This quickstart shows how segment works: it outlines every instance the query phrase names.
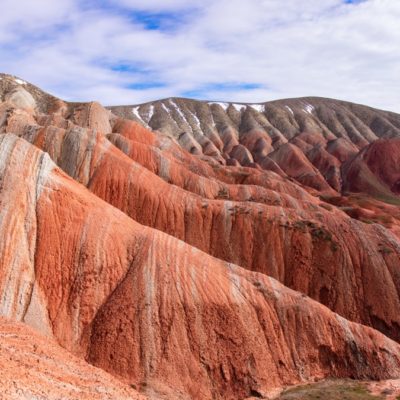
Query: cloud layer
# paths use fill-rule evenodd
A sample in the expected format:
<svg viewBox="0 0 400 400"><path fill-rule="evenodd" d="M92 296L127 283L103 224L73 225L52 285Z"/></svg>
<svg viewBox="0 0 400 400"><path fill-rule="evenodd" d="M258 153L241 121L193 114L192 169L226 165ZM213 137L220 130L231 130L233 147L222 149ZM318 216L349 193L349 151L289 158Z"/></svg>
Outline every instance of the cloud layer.
<svg viewBox="0 0 400 400"><path fill-rule="evenodd" d="M400 112L400 30L398 22L400 17L400 2L393 0L346 1L342 0L212 0L103 0L99 1L89 0L4 0L0 20L0 70L17 75L34 83L52 93L68 100L98 100L105 104L134 104L170 96L182 96L216 100L257 102L280 98L315 95L342 99Z"/></svg>

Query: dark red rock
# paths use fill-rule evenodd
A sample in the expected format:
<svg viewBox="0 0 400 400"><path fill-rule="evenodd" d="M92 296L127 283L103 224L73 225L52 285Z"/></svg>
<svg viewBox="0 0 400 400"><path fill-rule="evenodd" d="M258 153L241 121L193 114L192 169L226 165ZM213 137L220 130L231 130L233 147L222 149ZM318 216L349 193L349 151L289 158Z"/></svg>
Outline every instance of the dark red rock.
<svg viewBox="0 0 400 400"><path fill-rule="evenodd" d="M376 196L384 197L387 196L400 195L400 138L392 139L381 139L372 143L362 151L344 167L345 190L352 191L361 191Z"/></svg>

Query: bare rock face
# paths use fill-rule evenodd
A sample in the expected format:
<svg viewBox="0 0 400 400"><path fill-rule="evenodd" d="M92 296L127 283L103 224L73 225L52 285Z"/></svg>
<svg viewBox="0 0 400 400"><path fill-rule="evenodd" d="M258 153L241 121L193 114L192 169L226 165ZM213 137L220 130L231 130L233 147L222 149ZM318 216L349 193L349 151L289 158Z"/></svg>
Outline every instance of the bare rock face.
<svg viewBox="0 0 400 400"><path fill-rule="evenodd" d="M183 99L169 99L140 106L112 108L112 113L96 103L65 103L14 77L2 74L0 114L0 228L3 240L0 244L0 313L13 321L21 321L80 358L82 371L92 364L115 376L108 393L91 398L125 398L140 398L122 383L133 385L151 399L235 399L265 396L282 386L331 377L380 380L400 377L400 275L400 213L398 209L399 153L398 139L399 115L343 102L313 98L257 104L206 103ZM20 85L34 99L34 108L9 99ZM65 379L72 392L61 392L56 384L53 395L68 398L83 382ZM61 365L70 362L55 348L46 356ZM26 393L36 393L46 382L30 385L22 379ZM11 375L5 375L0 385L11 389ZM85 392L90 396L93 381L86 381ZM39 368L32 373L50 375ZM0 361L2 340L0 328Z"/></svg>
<svg viewBox="0 0 400 400"><path fill-rule="evenodd" d="M72 108L72 114L71 119L73 123L79 126L95 130L100 132L106 134L111 132L110 115L110 111L106 110L102 105L97 102L93 102L86 104L79 104Z"/></svg>
<svg viewBox="0 0 400 400"><path fill-rule="evenodd" d="M209 166L192 155L182 155L182 150L171 145L166 146L162 152L156 150L158 138L149 132L141 142L134 142L136 124L115 124L120 133L111 135L109 139L123 150L125 155L115 147L101 134L95 131L77 127L68 130L49 128L44 129L28 127L20 134L49 153L50 157L68 174L86 186L95 194L140 223L165 232L213 256L271 276L288 286L312 297L348 319L374 327L395 340L399 340L400 319L397 311L400 304L398 293L400 284L396 273L400 260L400 250L396 238L387 230L357 222L336 208L328 210L321 201L291 181L285 180L272 172L249 169L229 174ZM227 184L219 180L219 174L234 182ZM381 308L382 298L388 298L386 309ZM186 164L192 165L193 172L187 170ZM306 168L313 168L311 164L306 164ZM380 285L369 283L380 281ZM178 161L181 156L186 162ZM305 159L300 153L300 161ZM359 291L360 283L364 289Z"/></svg>
<svg viewBox="0 0 400 400"><path fill-rule="evenodd" d="M132 119L146 127L160 131L176 138L182 147L190 151L196 148L196 154L201 154L200 148L196 146L195 141L204 149L205 144L204 137L214 141L217 136L223 142L223 147L216 145L221 154L213 152L213 158L226 165L234 165L233 159L243 166L248 166L252 163L250 154L254 160L255 165L265 169L270 169L270 152L276 155L281 153L288 158L284 168L303 171L309 160L317 171L291 175L301 183L326 193L330 190L340 193L347 184L340 179L340 168L342 163L356 154L365 146L379 138L391 138L400 134L400 123L398 115L355 104L320 98L303 98L283 100L259 104L245 104L202 102L186 99L168 99L142 105L109 107L114 113L122 117ZM325 151L323 162L315 153ZM280 148L288 142L292 143L292 147ZM234 156L224 157L224 153L230 155L235 147ZM191 135L191 142L186 141L186 135ZM327 157L326 152L330 153L334 158ZM243 147L236 148L239 144L247 149L248 154ZM320 150L313 151L318 144ZM300 167L299 158L303 159ZM313 168L308 165L309 171ZM291 154L286 154L289 149Z"/></svg>
<svg viewBox="0 0 400 400"><path fill-rule="evenodd" d="M329 376L349 376L372 379L391 378L400 373L399 345L372 329L347 321L320 304L264 275L251 272L214 258L168 235L140 225L118 210L103 202L54 166L44 154L23 140L11 135L4 135L0 144L2 154L8 149L7 165L22 173L26 167L26 179L18 185L6 185L2 187L1 200L16 196L15 190L27 189L19 210L22 222L14 227L22 230L26 242L10 242L7 250L15 268L2 278L3 282L15 281L13 293L19 290L18 301L6 300L7 307L2 314L25 322L53 337L65 348L126 381L156 391L167 386L169 392L195 399L221 398L232 399L265 392L272 388L308 379ZM29 270L33 272L18 283L15 271ZM23 154L28 154L27 160L38 160L25 167L18 163ZM36 199L31 210L29 199L34 194ZM7 183L7 170L2 173L3 182ZM20 256L25 252L32 255L26 260ZM15 211L7 211L4 217L15 215Z"/></svg>
<svg viewBox="0 0 400 400"><path fill-rule="evenodd" d="M36 103L32 95L22 87L20 86L6 96L6 100L18 108L30 110L34 110L36 106Z"/></svg>

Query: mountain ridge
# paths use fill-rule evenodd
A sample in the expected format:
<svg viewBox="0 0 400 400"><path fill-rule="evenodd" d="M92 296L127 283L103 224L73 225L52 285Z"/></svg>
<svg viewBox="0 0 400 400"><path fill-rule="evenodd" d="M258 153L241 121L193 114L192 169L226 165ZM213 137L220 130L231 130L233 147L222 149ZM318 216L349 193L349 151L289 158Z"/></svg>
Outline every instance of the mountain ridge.
<svg viewBox="0 0 400 400"><path fill-rule="evenodd" d="M154 129L117 115L96 102L66 103L17 78L3 75L0 83L0 227L6 239L0 247L0 312L10 321L22 321L42 334L52 337L68 351L133 386L150 399L244 399L252 396L268 398L270 392L288 385L328 378L379 379L400 378L400 277L399 146L396 116L354 104L354 113L343 105L309 104L302 100L239 112L234 106L194 102L161 100L137 111L144 119L150 106L155 107L148 121Z"/></svg>
<svg viewBox="0 0 400 400"><path fill-rule="evenodd" d="M341 103L348 105L353 105L368 108L372 110L385 112L390 114L399 115L400 112L392 111L381 108L369 106L364 103L357 103L349 100L345 100L329 97L313 95L310 96L306 95L305 96L295 97L281 98L257 102L245 102L230 100L221 100L203 99L180 96L172 96L138 103L114 105L105 105L104 107L110 110L121 107L126 108L142 106L152 104L156 102L162 102L170 100L180 100L214 104L225 104L230 105L232 104L250 106L254 105L258 106L273 103L288 103L296 101L325 101Z"/></svg>

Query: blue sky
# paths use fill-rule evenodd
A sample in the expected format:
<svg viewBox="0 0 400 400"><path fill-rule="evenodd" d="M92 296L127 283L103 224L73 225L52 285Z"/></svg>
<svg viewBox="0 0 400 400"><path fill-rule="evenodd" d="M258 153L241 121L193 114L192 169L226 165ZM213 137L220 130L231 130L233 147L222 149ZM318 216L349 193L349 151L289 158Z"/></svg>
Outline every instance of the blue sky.
<svg viewBox="0 0 400 400"><path fill-rule="evenodd" d="M400 112L400 24L400 2L396 0L200 0L3 0L0 18L0 70L23 78L62 98L69 100L97 100L105 104L134 104L171 96L181 96L205 99L244 102L258 102L281 98L313 95L343 99Z"/></svg>

